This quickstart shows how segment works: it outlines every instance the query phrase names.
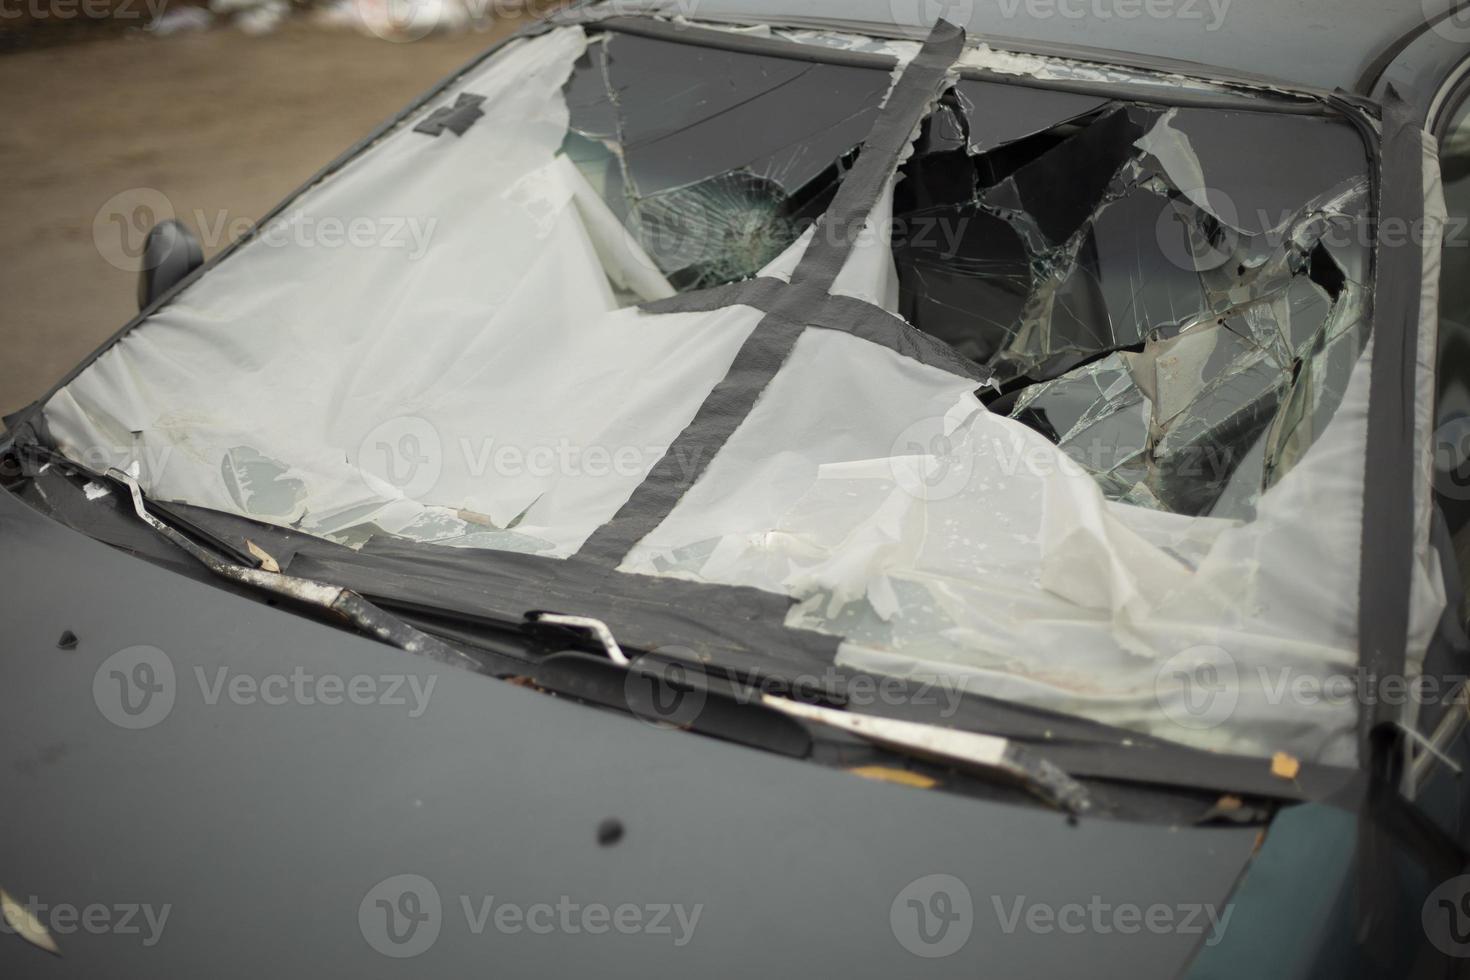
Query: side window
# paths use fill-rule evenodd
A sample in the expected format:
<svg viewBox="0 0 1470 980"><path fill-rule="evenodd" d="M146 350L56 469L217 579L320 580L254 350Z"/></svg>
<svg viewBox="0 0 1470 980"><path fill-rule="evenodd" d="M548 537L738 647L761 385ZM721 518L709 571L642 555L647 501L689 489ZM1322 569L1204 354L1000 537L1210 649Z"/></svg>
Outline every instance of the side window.
<svg viewBox="0 0 1470 980"><path fill-rule="evenodd" d="M1440 129L1441 168L1448 215L1442 259L1436 414L1436 502L1445 516L1452 537L1462 580L1470 583L1470 92L1462 89L1457 106L1451 109L1447 124ZM1462 601L1462 623L1470 612Z"/></svg>

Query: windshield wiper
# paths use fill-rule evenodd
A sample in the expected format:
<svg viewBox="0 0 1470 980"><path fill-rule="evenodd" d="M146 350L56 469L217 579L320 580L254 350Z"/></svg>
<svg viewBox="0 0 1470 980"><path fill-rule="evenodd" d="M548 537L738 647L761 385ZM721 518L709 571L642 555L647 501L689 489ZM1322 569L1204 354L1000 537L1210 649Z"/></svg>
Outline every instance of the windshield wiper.
<svg viewBox="0 0 1470 980"><path fill-rule="evenodd" d="M1018 783L1033 794L1071 814L1079 815L1091 809L1092 801L1086 788L1052 763L1007 738L918 723L862 714L797 701L771 694L762 694L760 703L790 717L843 730L894 751L947 763L965 769L991 775L999 774Z"/></svg>
<svg viewBox="0 0 1470 980"><path fill-rule="evenodd" d="M373 605L356 592L337 586L281 573L273 558L261 551L256 556L262 566L253 568L222 559L149 512L136 479L126 472L110 467L105 475L128 489L136 516L151 528L204 565L211 572L225 579L302 603L326 609L382 642L437 662L483 673L482 665L472 657L413 627Z"/></svg>
<svg viewBox="0 0 1470 980"><path fill-rule="evenodd" d="M742 699L746 705L772 711L800 722L821 724L851 733L892 751L937 761L989 777L999 776L1010 782L1015 782L1034 795L1074 816L1088 812L1093 806L1088 789L1048 760L1004 737L870 715L810 704L763 692L758 699ZM538 622L589 631L601 645L609 663L621 671L641 671L644 665L629 660L606 623L591 617L536 612L531 616ZM625 683L620 695L626 699L628 691ZM714 691L706 682L704 696Z"/></svg>

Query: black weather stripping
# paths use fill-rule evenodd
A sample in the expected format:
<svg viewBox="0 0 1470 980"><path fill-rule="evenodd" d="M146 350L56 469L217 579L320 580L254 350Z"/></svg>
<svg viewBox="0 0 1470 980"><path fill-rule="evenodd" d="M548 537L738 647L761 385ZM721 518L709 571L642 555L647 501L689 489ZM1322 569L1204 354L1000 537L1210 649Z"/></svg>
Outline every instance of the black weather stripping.
<svg viewBox="0 0 1470 980"><path fill-rule="evenodd" d="M457 136L462 136L473 123L484 115L483 110L479 107L484 100L484 96L469 94L460 94L452 106L442 106L433 112L414 128L414 132L424 133L436 137L447 130L452 132Z"/></svg>

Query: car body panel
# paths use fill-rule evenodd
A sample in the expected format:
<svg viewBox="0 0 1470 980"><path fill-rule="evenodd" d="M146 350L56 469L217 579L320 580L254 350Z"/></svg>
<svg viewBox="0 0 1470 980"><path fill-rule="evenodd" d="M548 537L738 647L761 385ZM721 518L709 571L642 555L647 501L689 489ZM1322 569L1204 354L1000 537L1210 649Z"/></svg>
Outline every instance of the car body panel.
<svg viewBox="0 0 1470 980"><path fill-rule="evenodd" d="M142 563L48 520L0 492L0 605L10 626L1 684L7 857L0 885L24 902L171 905L159 943L148 948L134 935L57 934L61 959L1 936L0 962L11 976L257 976L266 962L285 976L423 974L570 977L722 972L726 975L1051 976L1084 959L1099 976L1165 976L1177 971L1204 936L1004 931L995 901L1158 904L1223 904L1256 840L1254 827L1175 828L1089 819L1071 825L1060 813L884 784L565 702L510 684L430 664L411 655ZM691 942L679 949L663 935L473 934L460 895L520 902L684 903L704 906ZM290 674L298 666L312 676L413 675L429 693L417 718L408 717L413 704L236 703L227 693L208 703L221 669L258 678ZM406 872L434 881L443 902L443 927L432 947L407 963L374 952L359 929L358 906L375 883ZM973 896L974 934L957 954L932 960L911 956L894 935L889 906L910 882L939 871L959 877ZM139 644L165 651L176 679L173 707L151 727L124 730L103 717L93 680L108 688L106 658ZM595 830L605 817L622 821L627 837L600 848ZM75 650L57 649L67 629L79 638Z"/></svg>

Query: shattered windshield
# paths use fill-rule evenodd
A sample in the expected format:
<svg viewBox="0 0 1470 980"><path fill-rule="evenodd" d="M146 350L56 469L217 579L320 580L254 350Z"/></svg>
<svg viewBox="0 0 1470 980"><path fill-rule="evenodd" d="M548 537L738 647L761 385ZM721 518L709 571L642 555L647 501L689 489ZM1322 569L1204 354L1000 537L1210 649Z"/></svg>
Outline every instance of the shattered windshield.
<svg viewBox="0 0 1470 980"><path fill-rule="evenodd" d="M1354 757L1354 703L1283 704L1264 665L1320 679L1354 666L1367 386L1369 160L1360 132L1320 102L1236 96L1221 107L1166 101L1157 83L1125 97L1031 75L955 70L961 48L828 35L722 39L564 26L510 43L282 212L283 223L321 217L417 220L430 231L422 255L364 240L326 249L288 236L251 240L120 339L44 406L46 437L77 462L130 470L148 495L304 533L291 567L367 568L390 553L453 568L456 553L515 569L517 581L572 584L623 639L649 626L636 610L666 605L660 583L688 583L709 600L681 612L717 639L684 651L693 660L740 669L757 625L767 657L828 643L828 661L865 673L956 678L966 689L1221 750L1343 761ZM1199 683L1227 672L1238 682L1230 716L1197 724ZM484 589L475 601L519 617L511 591Z"/></svg>
<svg viewBox="0 0 1470 980"><path fill-rule="evenodd" d="M892 214L892 255L901 317L994 373L986 404L1045 435L1091 472L1110 498L1186 514L1249 516L1259 493L1286 472L1332 414L1367 335L1361 311L1366 243L1356 236L1367 210L1367 162L1359 134L1344 121L1277 113L1162 107L996 81L964 79L948 90L926 120L897 184ZM872 70L748 54L634 36L605 34L578 61L566 89L571 121L563 148L676 291L696 289L756 276L824 212L885 94L890 79Z"/></svg>

